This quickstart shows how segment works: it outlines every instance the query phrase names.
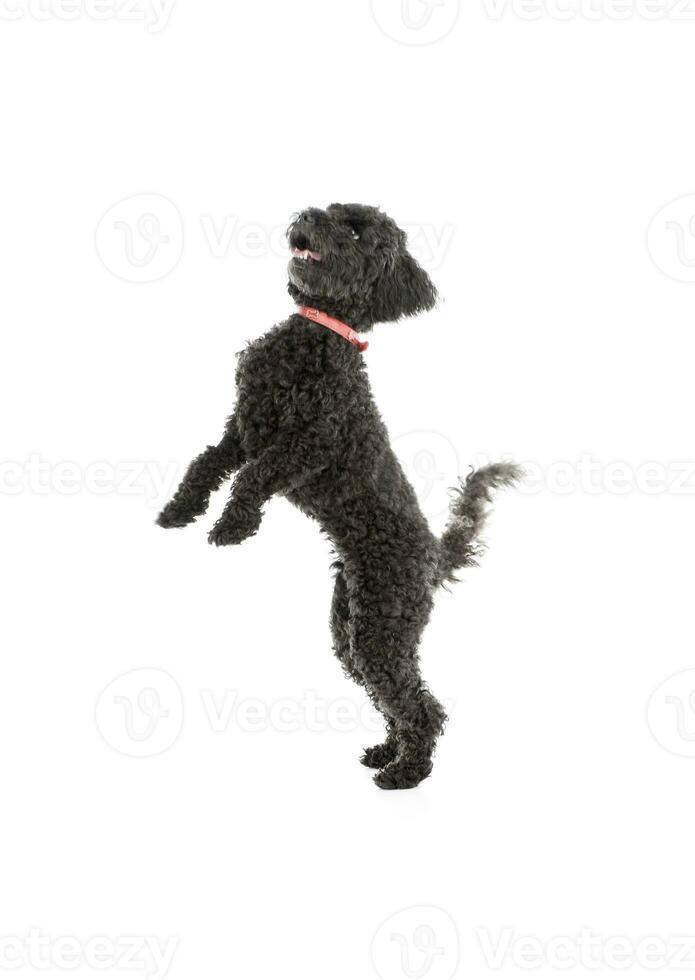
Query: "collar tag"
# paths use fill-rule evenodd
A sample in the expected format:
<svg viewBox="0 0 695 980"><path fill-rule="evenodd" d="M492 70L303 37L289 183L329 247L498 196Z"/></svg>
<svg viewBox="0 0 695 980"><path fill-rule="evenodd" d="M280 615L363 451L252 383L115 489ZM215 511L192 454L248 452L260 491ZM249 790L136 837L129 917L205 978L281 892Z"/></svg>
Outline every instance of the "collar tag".
<svg viewBox="0 0 695 980"><path fill-rule="evenodd" d="M361 341L357 333L349 326L343 322L317 309L305 306L298 306L298 313L302 316L316 323L324 326L341 336L350 343L357 347L361 351L365 351L368 347L368 342Z"/></svg>

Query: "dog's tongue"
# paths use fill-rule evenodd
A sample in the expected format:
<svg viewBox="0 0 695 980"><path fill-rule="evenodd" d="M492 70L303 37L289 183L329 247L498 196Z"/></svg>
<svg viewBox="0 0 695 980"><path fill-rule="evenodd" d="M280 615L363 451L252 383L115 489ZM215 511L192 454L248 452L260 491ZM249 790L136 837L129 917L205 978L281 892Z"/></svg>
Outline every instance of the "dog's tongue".
<svg viewBox="0 0 695 980"><path fill-rule="evenodd" d="M303 249L293 248L293 255L296 257L306 258L310 257L315 261L321 261L321 257L320 253L313 251L309 249Z"/></svg>

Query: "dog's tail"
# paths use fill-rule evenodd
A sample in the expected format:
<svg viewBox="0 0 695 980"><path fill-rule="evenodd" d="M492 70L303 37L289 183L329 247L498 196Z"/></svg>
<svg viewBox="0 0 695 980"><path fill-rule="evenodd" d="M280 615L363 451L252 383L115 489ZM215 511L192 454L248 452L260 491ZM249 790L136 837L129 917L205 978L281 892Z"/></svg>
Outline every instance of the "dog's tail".
<svg viewBox="0 0 695 980"><path fill-rule="evenodd" d="M453 491L455 495L451 505L449 522L440 540L440 553L437 571L439 584L449 581L456 581L454 574L455 569L474 566L483 549L479 537L487 517L487 504L491 502L491 494L494 490L512 485L523 477L523 469L511 463L495 463L471 472L460 486Z"/></svg>

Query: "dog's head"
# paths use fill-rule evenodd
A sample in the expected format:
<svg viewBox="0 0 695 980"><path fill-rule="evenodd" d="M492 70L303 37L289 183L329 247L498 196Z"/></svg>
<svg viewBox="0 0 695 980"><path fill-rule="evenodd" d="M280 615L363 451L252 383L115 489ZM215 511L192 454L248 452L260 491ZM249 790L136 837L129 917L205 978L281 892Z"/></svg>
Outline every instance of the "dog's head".
<svg viewBox="0 0 695 980"><path fill-rule="evenodd" d="M290 225L287 234L292 254L288 268L290 295L299 303L319 308L360 325L364 331L377 322L391 321L432 308L436 300L436 290L429 277L407 251L405 234L392 219L375 207L355 204L332 204L325 210L310 208L300 213Z"/></svg>

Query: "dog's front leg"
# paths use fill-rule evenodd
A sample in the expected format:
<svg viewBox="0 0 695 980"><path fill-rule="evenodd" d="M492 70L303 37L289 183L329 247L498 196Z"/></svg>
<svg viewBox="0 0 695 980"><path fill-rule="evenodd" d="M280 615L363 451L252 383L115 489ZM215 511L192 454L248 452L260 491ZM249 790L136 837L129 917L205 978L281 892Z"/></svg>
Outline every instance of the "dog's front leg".
<svg viewBox="0 0 695 980"><path fill-rule="evenodd" d="M321 470L325 464L325 460L319 460L317 451L308 452L306 448L290 444L276 444L262 451L259 456L247 462L240 470L235 479L231 494L222 514L209 533L208 539L211 544L220 545L237 544L256 533L262 520L263 506L274 494L287 492L301 485Z"/></svg>
<svg viewBox="0 0 695 980"><path fill-rule="evenodd" d="M163 528L183 527L205 512L212 492L218 489L224 480L245 461L235 417L233 414L226 424L224 436L218 445L208 447L198 456L190 464L180 485L173 497L166 505L158 517L156 523Z"/></svg>

